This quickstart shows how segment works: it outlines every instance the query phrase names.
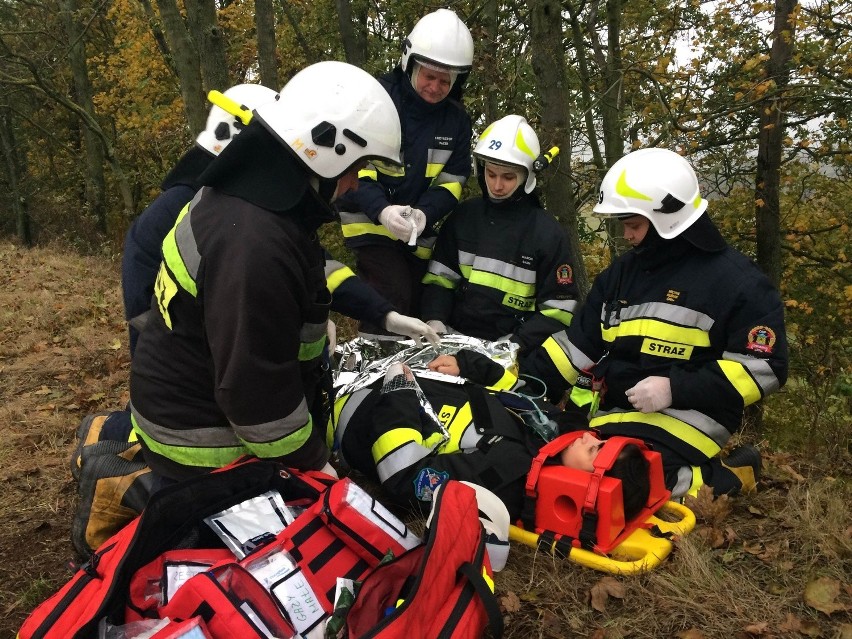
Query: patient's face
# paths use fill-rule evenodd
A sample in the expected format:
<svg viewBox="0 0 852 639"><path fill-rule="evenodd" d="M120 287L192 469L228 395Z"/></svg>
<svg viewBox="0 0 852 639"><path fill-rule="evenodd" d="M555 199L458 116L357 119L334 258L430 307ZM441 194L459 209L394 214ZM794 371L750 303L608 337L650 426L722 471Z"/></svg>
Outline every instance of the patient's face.
<svg viewBox="0 0 852 639"><path fill-rule="evenodd" d="M585 432L581 437L577 439L561 452L561 461L564 466L590 472L594 472L594 461L604 443L589 432Z"/></svg>

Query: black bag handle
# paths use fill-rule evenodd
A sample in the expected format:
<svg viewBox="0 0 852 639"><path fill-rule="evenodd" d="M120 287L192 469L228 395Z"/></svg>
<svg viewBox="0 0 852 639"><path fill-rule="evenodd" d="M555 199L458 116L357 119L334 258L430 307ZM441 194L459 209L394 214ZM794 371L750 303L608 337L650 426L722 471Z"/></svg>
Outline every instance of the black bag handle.
<svg viewBox="0 0 852 639"><path fill-rule="evenodd" d="M474 588L484 606L488 619L488 624L492 632L494 639L499 639L502 637L504 630L503 618L494 594L482 575L475 565L469 562L465 562L459 566L458 572L465 576Z"/></svg>

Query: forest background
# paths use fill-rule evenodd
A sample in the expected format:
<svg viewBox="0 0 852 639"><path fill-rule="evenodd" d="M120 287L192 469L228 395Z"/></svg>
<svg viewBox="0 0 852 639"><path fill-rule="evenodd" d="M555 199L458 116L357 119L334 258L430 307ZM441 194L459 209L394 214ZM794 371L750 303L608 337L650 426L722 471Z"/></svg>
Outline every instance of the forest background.
<svg viewBox="0 0 852 639"><path fill-rule="evenodd" d="M852 0L779 1L563 0L470 0L435 3L411 0L2 0L0 7L0 236L13 241L2 250L20 261L46 246L109 261L119 255L128 225L158 193L160 181L205 124L207 91L250 81L278 89L306 64L327 59L346 60L378 75L398 62L400 43L420 16L442 5L454 9L473 32L477 52L464 99L476 130L507 113L524 113L538 133L544 149L557 144L562 152L542 179L545 205L564 225L577 255L576 276L583 289L623 246L612 241L587 214L605 170L632 148L662 146L683 153L698 170L711 215L733 245L752 256L779 286L786 304L792 366L787 387L750 415L742 436L776 455L794 454L806 467L828 473L832 490L848 496L852 451L852 270L848 260L852 157L849 123L852 105ZM848 575L840 591L848 602L826 614L849 634L849 527L839 532L844 559L801 579ZM11 591L7 616L16 617L33 602L24 585ZM94 306L121 323L120 301L108 292L99 294ZM336 227L326 226L324 241L337 258L349 261ZM17 335L18 314L6 312L0 334ZM86 408L115 408L97 403L111 399L91 388ZM0 376L12 349L8 338L0 355ZM841 522L848 521L848 499L842 499ZM779 623L759 634L781 632ZM735 543L729 534L717 549Z"/></svg>

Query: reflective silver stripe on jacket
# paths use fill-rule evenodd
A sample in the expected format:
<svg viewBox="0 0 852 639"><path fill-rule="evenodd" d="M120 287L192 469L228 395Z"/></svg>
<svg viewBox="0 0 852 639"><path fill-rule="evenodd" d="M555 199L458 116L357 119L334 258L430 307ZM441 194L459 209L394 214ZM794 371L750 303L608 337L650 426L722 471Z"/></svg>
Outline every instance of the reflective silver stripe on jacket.
<svg viewBox="0 0 852 639"><path fill-rule="evenodd" d="M577 300L562 300L548 299L539 304L539 309L549 308L556 309L570 313L574 313L579 305Z"/></svg>
<svg viewBox="0 0 852 639"><path fill-rule="evenodd" d="M228 426L212 427L191 426L187 429L174 429L159 425L143 417L130 402L130 409L137 424L145 434L160 443L171 446L216 448L233 447L242 445L232 428Z"/></svg>
<svg viewBox="0 0 852 639"><path fill-rule="evenodd" d="M710 330L716 321L708 315L691 309L662 302L650 302L621 308L619 313L611 312L608 325L614 327L625 321L637 319L655 319L678 325L697 328L706 332ZM606 312L604 307L601 313L601 321L606 324Z"/></svg>
<svg viewBox="0 0 852 639"><path fill-rule="evenodd" d="M382 483L401 470L407 469L432 453L432 449L420 445L412 441L408 441L403 445L393 451L377 462L376 466L379 479Z"/></svg>
<svg viewBox="0 0 852 639"><path fill-rule="evenodd" d="M536 280L536 271L529 269L520 267L501 260L479 256L473 261L472 266L477 270L493 274L526 284L535 284Z"/></svg>
<svg viewBox="0 0 852 639"><path fill-rule="evenodd" d="M285 417L261 424L247 425L238 425L231 422L233 428L244 441L251 443L260 444L277 441L305 426L311 418L306 401L303 397L300 403L295 410Z"/></svg>
<svg viewBox="0 0 852 639"><path fill-rule="evenodd" d="M202 187L195 195L191 201L186 215L180 220L175 228L175 242L185 267L193 281L197 281L197 277L201 259L196 240L192 231L191 220L194 206L197 204L207 187Z"/></svg>
<svg viewBox="0 0 852 639"><path fill-rule="evenodd" d="M596 363L587 356L569 340L565 331L561 331L551 336L554 340L565 353L574 368L579 372L591 369L591 367Z"/></svg>
<svg viewBox="0 0 852 639"><path fill-rule="evenodd" d="M452 150L438 149L430 148L427 153L427 165L438 164L442 166L445 166L452 156Z"/></svg>
<svg viewBox="0 0 852 639"><path fill-rule="evenodd" d="M761 389L765 396L779 390L781 385L776 375L767 361L744 354L725 351L722 355L723 359L734 361L743 365Z"/></svg>
<svg viewBox="0 0 852 639"><path fill-rule="evenodd" d="M458 282L462 279L461 275L451 268L446 266L440 262L433 260L429 264L428 272L433 275L444 278L454 283Z"/></svg>

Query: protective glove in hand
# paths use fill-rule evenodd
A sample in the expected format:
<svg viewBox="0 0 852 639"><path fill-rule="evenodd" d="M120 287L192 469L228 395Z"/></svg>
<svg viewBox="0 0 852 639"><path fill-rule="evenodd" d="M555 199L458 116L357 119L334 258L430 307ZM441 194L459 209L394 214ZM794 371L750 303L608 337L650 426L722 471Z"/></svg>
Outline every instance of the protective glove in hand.
<svg viewBox="0 0 852 639"><path fill-rule="evenodd" d="M416 238L420 236L425 229L427 220L425 213L419 209L411 208L409 219L412 223L413 229L416 233L412 234L409 239L409 245L413 245L416 244Z"/></svg>
<svg viewBox="0 0 852 639"><path fill-rule="evenodd" d="M339 476L337 472L328 461L323 468L319 471L336 478L334 479L339 479Z"/></svg>
<svg viewBox="0 0 852 639"><path fill-rule="evenodd" d="M431 328L439 335L443 335L449 333L450 331L446 325L442 321L438 320L430 320L425 323Z"/></svg>
<svg viewBox="0 0 852 639"><path fill-rule="evenodd" d="M399 205L389 205L382 210L378 217L379 222L392 234L394 238L407 242L412 234L412 222L410 216L410 207Z"/></svg>
<svg viewBox="0 0 852 639"><path fill-rule="evenodd" d="M402 315L395 311L391 311L384 317L384 327L387 331L411 338L418 346L422 346L421 338L424 338L433 345L436 346L440 344L440 339L436 331L421 320L408 316Z"/></svg>
<svg viewBox="0 0 852 639"><path fill-rule="evenodd" d="M627 390L625 394L632 406L643 413L657 412L669 407L672 402L671 384L669 377L651 376L640 381L633 387Z"/></svg>

